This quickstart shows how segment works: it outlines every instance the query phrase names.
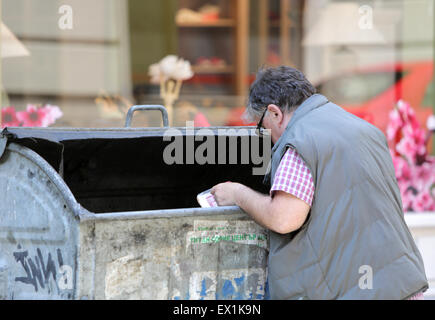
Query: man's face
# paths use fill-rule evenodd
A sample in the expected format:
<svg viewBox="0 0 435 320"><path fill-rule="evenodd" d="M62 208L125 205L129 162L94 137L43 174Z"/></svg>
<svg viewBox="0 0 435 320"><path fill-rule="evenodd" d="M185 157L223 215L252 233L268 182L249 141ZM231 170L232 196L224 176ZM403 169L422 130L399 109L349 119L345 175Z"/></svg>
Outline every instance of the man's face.
<svg viewBox="0 0 435 320"><path fill-rule="evenodd" d="M291 114L283 113L279 107L273 104L267 105L266 111L262 120L259 124L262 128L270 130L272 142L276 143L286 129L287 125L291 118Z"/></svg>

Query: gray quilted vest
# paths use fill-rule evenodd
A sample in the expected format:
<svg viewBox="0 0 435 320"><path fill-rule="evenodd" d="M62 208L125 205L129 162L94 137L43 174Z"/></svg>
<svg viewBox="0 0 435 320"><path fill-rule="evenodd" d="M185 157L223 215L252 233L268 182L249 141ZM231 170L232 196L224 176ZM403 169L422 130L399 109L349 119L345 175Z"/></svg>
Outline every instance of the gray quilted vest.
<svg viewBox="0 0 435 320"><path fill-rule="evenodd" d="M272 149L271 170L264 181L271 181L287 148L295 148L310 169L315 183L315 191L311 210L303 226L297 231L284 235L270 231L269 280L270 299L405 299L420 291L426 291L428 287L422 259L404 219L401 199L390 154L384 134L377 128L328 101L323 95L315 94L297 108L284 133Z"/></svg>

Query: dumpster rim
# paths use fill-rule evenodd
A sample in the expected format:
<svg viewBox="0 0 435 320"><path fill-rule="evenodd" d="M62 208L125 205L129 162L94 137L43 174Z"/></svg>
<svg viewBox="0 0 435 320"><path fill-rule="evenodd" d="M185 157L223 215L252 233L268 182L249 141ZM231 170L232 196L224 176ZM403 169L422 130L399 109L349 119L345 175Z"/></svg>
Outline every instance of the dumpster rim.
<svg viewBox="0 0 435 320"><path fill-rule="evenodd" d="M174 218L208 216L235 215L248 216L240 207L236 206L221 206L223 207L203 208L196 207L192 208L162 209L158 210L129 211L100 213L93 213L90 215L84 215L80 216L80 221L101 220L99 221L122 220L154 219L167 218Z"/></svg>
<svg viewBox="0 0 435 320"><path fill-rule="evenodd" d="M76 140L109 139L131 139L153 137L163 137L172 130L180 131L185 136L189 136L192 132L195 136L198 131L210 130L216 136L233 136L226 131L222 132L222 130L246 130L243 134L239 131L239 134L234 136L257 136L254 126L240 126L236 127L226 126L213 126L211 127L168 127L124 128L120 127L110 128L90 128L56 127L8 127L8 133L15 135L14 142L19 143L19 140L26 138L42 139L55 142L60 142Z"/></svg>

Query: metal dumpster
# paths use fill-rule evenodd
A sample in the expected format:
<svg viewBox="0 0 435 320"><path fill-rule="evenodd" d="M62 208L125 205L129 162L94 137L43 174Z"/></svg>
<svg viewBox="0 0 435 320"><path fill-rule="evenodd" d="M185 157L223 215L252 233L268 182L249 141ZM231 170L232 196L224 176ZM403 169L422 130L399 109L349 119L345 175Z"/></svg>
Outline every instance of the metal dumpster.
<svg viewBox="0 0 435 320"><path fill-rule="evenodd" d="M0 136L0 299L264 299L267 270L268 234L237 207L199 208L195 195L217 183L230 180L241 182L261 192L267 192L261 184L262 176L252 174L253 162L234 164L180 164L166 165L161 156L170 142L163 140L166 128L69 129L57 128L6 128ZM248 139L257 139L251 127L247 132L233 127L233 133L219 133L219 128L209 128L209 134L235 140L239 153ZM185 141L200 129L179 128Z"/></svg>

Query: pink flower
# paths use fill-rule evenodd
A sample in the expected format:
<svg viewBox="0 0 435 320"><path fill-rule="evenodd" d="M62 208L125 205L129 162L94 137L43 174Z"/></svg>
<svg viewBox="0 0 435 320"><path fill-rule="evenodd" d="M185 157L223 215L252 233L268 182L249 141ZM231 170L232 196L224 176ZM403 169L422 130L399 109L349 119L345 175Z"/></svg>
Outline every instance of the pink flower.
<svg viewBox="0 0 435 320"><path fill-rule="evenodd" d="M435 157L428 156L426 144L428 140L426 130L421 127L417 119L414 111L409 104L403 101L399 101L396 108L390 112L389 119L389 123L387 127L387 137L389 142L391 154L402 199L402 202L404 211L428 211L435 210Z"/></svg>
<svg viewBox="0 0 435 320"><path fill-rule="evenodd" d="M433 163L425 162L420 166L416 166L414 170L414 179L420 182L421 182L422 189L423 188L430 188L435 181L434 176L435 166Z"/></svg>
<svg viewBox="0 0 435 320"><path fill-rule="evenodd" d="M415 197L415 191L409 183L410 182L404 181L402 181L398 183L401 194L403 210L406 211L411 211L413 206L413 204Z"/></svg>
<svg viewBox="0 0 435 320"><path fill-rule="evenodd" d="M414 210L414 211L421 212L426 211L433 210L435 205L434 200L431 195L430 196L429 190L424 190L426 191L421 192L415 197L412 205Z"/></svg>
<svg viewBox="0 0 435 320"><path fill-rule="evenodd" d="M387 134L387 138L389 141L393 141L403 125L403 122L398 111L398 110L395 109L390 112L389 117L389 121L386 132Z"/></svg>
<svg viewBox="0 0 435 320"><path fill-rule="evenodd" d="M395 167L396 176L398 180L403 179L407 180L409 179L411 175L410 168L408 163L403 157L399 156L393 156L392 158L394 167Z"/></svg>
<svg viewBox="0 0 435 320"><path fill-rule="evenodd" d="M34 105L30 104L28 104L26 110L27 111L23 111L17 112L17 118L22 122L24 127L42 127L44 123L44 118L46 117L47 111L42 108L38 108Z"/></svg>
<svg viewBox="0 0 435 320"><path fill-rule="evenodd" d="M59 108L58 106L48 105L46 105L42 108L45 112L45 116L43 119L43 127L46 127L50 125L55 123L57 119L58 119L63 116L63 114Z"/></svg>
<svg viewBox="0 0 435 320"><path fill-rule="evenodd" d="M195 115L194 122L194 126L197 127L210 127L210 123L208 121L206 117L203 113L199 112Z"/></svg>
<svg viewBox="0 0 435 320"><path fill-rule="evenodd" d="M412 211L413 207L414 200L415 196L410 192L407 193L402 195L402 202L403 210L404 212L411 211Z"/></svg>
<svg viewBox="0 0 435 320"><path fill-rule="evenodd" d="M416 146L417 154L422 155L426 154L426 132L419 127L417 128L413 127L411 124L407 124L402 128L402 132L404 136L413 139Z"/></svg>
<svg viewBox="0 0 435 320"><path fill-rule="evenodd" d="M7 107L2 109L2 122L1 124L2 128L7 127L16 127L20 126L20 122L17 117L16 111L15 111L14 107L10 106L12 107Z"/></svg>
<svg viewBox="0 0 435 320"><path fill-rule="evenodd" d="M411 163L415 163L416 155L418 150L418 146L415 144L415 140L408 136L404 136L396 146L396 149L398 153L402 155Z"/></svg>
<svg viewBox="0 0 435 320"><path fill-rule="evenodd" d="M39 108L35 105L29 104L26 109L26 111L17 112L17 118L22 122L24 127L47 127L55 122L59 118L63 115L61 111L57 106L48 105Z"/></svg>
<svg viewBox="0 0 435 320"><path fill-rule="evenodd" d="M397 104L398 109L404 122L412 123L414 127L418 127L420 126L416 118L415 113L415 112L410 105L410 104L402 100L399 100Z"/></svg>

